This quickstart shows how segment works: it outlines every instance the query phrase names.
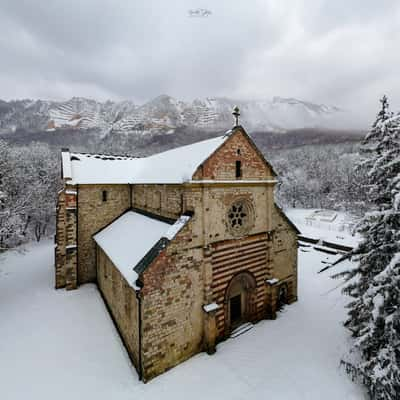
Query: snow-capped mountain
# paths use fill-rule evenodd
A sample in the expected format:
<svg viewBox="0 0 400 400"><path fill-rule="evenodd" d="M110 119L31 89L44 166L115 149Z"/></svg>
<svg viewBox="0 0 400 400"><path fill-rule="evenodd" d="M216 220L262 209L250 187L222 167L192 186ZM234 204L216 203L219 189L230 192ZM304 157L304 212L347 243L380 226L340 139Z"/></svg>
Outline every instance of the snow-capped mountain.
<svg viewBox="0 0 400 400"><path fill-rule="evenodd" d="M101 102L90 99L76 97L64 102L33 100L0 101L0 131L14 130L19 128L37 130L60 130L64 128L87 129L93 128L98 129L104 135L111 132L125 133L150 134L159 132L170 133L181 127L188 127L206 130L225 129L231 126L233 121L232 114L233 105L238 105L241 112L240 123L252 130L284 131L290 129L312 127L326 127L337 126L344 112L336 107L311 103L291 98L275 97L271 100L263 100L241 101L225 98L211 98L199 99L189 102L178 100L166 95L162 95L142 105L137 105L130 101L115 102L111 101Z"/></svg>

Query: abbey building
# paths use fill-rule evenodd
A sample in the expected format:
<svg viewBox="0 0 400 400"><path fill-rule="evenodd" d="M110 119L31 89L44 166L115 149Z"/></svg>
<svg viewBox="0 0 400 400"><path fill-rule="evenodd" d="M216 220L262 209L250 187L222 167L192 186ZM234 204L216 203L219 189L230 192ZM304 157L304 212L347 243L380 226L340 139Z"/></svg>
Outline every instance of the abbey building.
<svg viewBox="0 0 400 400"><path fill-rule="evenodd" d="M201 351L215 352L217 343L230 336L232 331L244 323L253 323L268 318L274 318L280 303L291 303L297 299L297 230L274 201L275 173L243 128L238 125L223 136L142 158L62 152L62 170L64 186L58 197L55 261L56 288L75 289L89 281L97 284L140 378L147 381Z"/></svg>

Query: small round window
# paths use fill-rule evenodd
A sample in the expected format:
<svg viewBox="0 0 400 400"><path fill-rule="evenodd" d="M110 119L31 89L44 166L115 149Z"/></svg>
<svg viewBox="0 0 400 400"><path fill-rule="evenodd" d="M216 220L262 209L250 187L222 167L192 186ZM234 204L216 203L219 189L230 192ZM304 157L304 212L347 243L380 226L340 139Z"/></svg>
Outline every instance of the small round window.
<svg viewBox="0 0 400 400"><path fill-rule="evenodd" d="M246 232L250 229L253 222L253 215L252 208L249 202L243 199L234 202L231 206L228 212L228 222L227 220L229 230L234 234L238 235L242 234Z"/></svg>

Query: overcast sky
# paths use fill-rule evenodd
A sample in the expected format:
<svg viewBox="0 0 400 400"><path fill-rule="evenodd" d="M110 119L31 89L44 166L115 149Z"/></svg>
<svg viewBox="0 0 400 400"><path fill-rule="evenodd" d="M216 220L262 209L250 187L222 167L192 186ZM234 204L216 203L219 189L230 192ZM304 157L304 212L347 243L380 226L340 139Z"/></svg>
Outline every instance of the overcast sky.
<svg viewBox="0 0 400 400"><path fill-rule="evenodd" d="M222 96L244 99L269 98L273 96L294 97L321 103L331 104L356 111L360 114L376 113L378 97L387 92L394 107L400 104L400 0L261 0L233 1L217 0L179 1L169 0L0 0L0 99L22 98L65 99L74 96L84 96L99 99L131 99L139 103L163 93L179 98L190 100L197 97ZM207 8L213 14L203 18L189 18L189 9Z"/></svg>

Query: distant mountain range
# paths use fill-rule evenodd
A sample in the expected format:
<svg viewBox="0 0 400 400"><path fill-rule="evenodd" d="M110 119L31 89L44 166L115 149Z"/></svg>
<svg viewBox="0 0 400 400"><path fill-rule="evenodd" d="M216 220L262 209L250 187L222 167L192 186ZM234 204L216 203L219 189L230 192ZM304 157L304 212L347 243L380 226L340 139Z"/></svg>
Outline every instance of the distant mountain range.
<svg viewBox="0 0 400 400"><path fill-rule="evenodd" d="M21 129L31 131L51 131L96 129L102 138L115 132L120 134L148 135L170 134L184 127L207 131L227 129L233 125L232 108L238 104L241 113L240 122L245 127L254 131L285 132L292 129L315 128L332 128L345 127L346 112L337 107L303 101L292 98L275 97L271 100L255 101L241 101L225 98L213 98L199 99L189 102L178 100L166 95L161 95L146 103L138 105L130 101L115 102L111 101L101 102L91 99L75 97L63 102L39 100L28 100L0 101L0 132L7 133Z"/></svg>

